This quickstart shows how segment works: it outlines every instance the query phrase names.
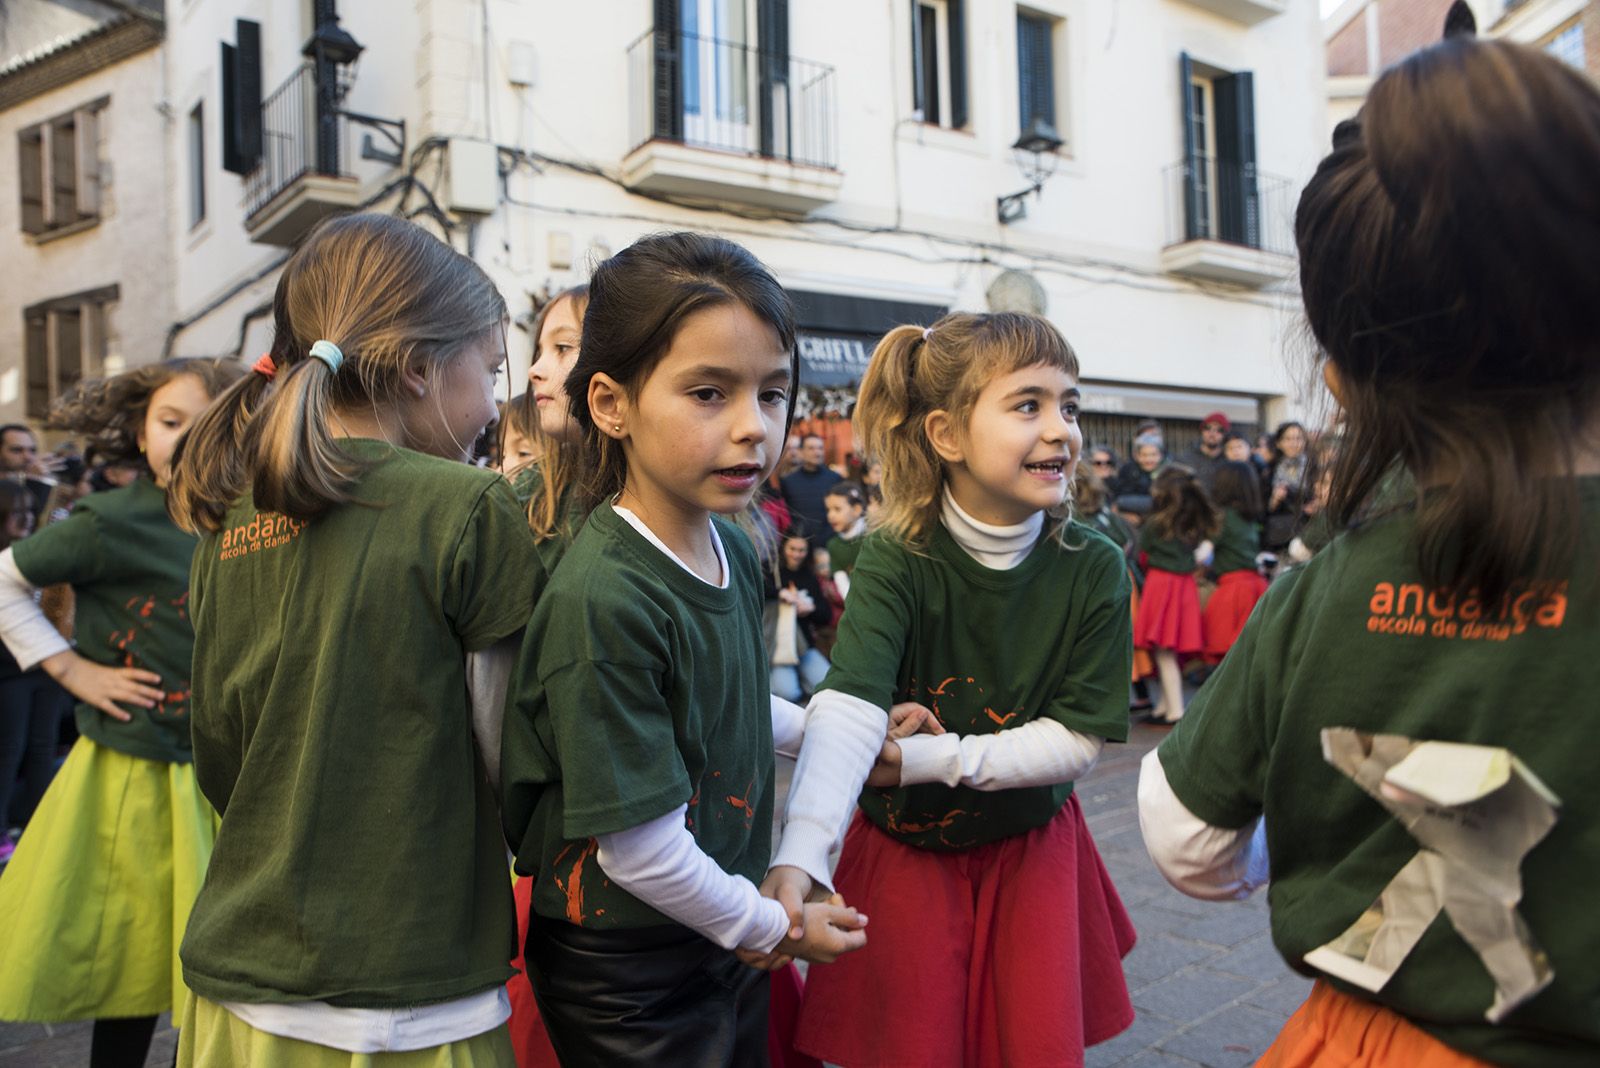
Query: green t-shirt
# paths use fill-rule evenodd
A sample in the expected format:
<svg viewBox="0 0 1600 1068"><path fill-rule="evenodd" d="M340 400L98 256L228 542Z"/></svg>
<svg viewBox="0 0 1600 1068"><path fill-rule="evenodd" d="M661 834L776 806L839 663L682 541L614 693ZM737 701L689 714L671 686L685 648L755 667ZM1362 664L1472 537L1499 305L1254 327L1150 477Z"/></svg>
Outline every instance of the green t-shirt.
<svg viewBox="0 0 1600 1068"><path fill-rule="evenodd" d="M864 538L847 539L836 534L827 543L826 548L829 555L830 565L833 572L852 573L860 554Z"/></svg>
<svg viewBox="0 0 1600 1068"><path fill-rule="evenodd" d="M353 501L307 523L256 510L248 496L230 508L225 530L205 537L195 556L193 583L196 634L194 742L199 785L224 818L182 946L185 982L202 997L250 1002L328 1001L341 1006L383 1008L446 1000L494 987L509 977L515 927L496 804L474 742L464 657L522 629L531 614L540 569L525 516L498 474L369 440L347 440L341 445L369 465L353 489Z"/></svg>
<svg viewBox="0 0 1600 1068"><path fill-rule="evenodd" d="M147 478L139 478L128 486L83 497L66 519L50 525L13 545L14 559L23 576L36 587L68 582L75 591L75 630L78 654L101 665L142 668L159 674L165 696L153 709L121 705L133 718L119 721L84 703L75 708L78 733L101 745L140 758L173 763L190 762L190 667L195 634L188 615L189 570L197 539L176 527L167 514L165 493Z"/></svg>
<svg viewBox="0 0 1600 1068"><path fill-rule="evenodd" d="M731 575L728 589L714 588L672 561L605 503L596 508L564 557L530 622L503 729L502 766L506 836L517 848L517 871L534 876L533 905L538 914L593 929L635 929L673 922L608 881L596 861L596 836L633 828L688 804L687 823L702 850L729 873L759 881L769 861L774 782L773 742L766 663L761 644L762 581L753 547L732 524L716 519Z"/></svg>
<svg viewBox="0 0 1600 1068"><path fill-rule="evenodd" d="M1157 532L1151 519L1147 518L1139 529L1139 549L1148 556L1148 568L1180 574L1192 574L1197 566L1194 556L1196 544L1161 534Z"/></svg>
<svg viewBox="0 0 1600 1068"><path fill-rule="evenodd" d="M1223 526L1214 541L1214 553L1213 568L1220 575L1239 570L1256 571L1255 559L1259 549L1259 538L1256 526L1232 509L1223 509Z"/></svg>
<svg viewBox="0 0 1600 1068"><path fill-rule="evenodd" d="M561 529L556 536L538 541L538 552L547 574L553 572L561 557L582 525L585 517L579 509L575 489L570 485L563 490L562 497L557 506L559 515L563 517ZM525 509L543 487L543 471L540 462L534 461L518 469L511 480L516 498Z"/></svg>
<svg viewBox="0 0 1600 1068"><path fill-rule="evenodd" d="M1338 537L1307 565L1284 574L1270 587L1234 648L1158 752L1175 794L1196 816L1217 827L1240 828L1264 812L1271 865L1270 905L1274 941L1286 960L1304 970L1303 955L1337 937L1361 916L1419 848L1403 826L1350 779L1323 759L1319 732L1336 726L1425 740L1504 747L1520 758L1561 801L1557 823L1520 864L1524 892L1518 911L1554 966L1554 983L1492 1027L1484 1020L1494 986L1483 964L1442 912L1378 994L1353 991L1386 1004L1451 1046L1498 1064L1548 1068L1600 1064L1600 920L1594 897L1600 882L1600 777L1595 774L1592 736L1600 639L1600 478L1583 479L1585 527L1576 566L1553 606L1535 613L1517 596L1493 606L1424 587L1415 566L1411 517L1393 516Z"/></svg>
<svg viewBox="0 0 1600 1068"><path fill-rule="evenodd" d="M917 701L933 709L946 730L962 735L995 733L1047 716L1076 731L1122 742L1128 736L1127 691L1132 651L1127 568L1122 552L1104 536L1074 522L1066 533L1067 549L1047 535L1019 565L1007 571L985 568L959 547L941 524L934 528L924 555L882 534L869 534L854 573L850 598L823 688L846 693L886 709L899 701ZM962 850L1047 824L1071 795L1072 783L991 791L931 784L861 791L860 807L876 825L905 843L934 851Z"/></svg>

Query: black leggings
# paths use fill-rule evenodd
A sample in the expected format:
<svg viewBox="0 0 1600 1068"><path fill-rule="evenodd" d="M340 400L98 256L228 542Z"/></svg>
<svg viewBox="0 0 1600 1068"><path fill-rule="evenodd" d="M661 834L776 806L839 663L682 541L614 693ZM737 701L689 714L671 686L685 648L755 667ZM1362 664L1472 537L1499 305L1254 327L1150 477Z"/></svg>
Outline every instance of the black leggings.
<svg viewBox="0 0 1600 1068"><path fill-rule="evenodd" d="M563 1066L638 1065L682 1065L697 1068L740 1068L767 1064L769 975L740 963L734 955L684 927L671 926L615 931L590 930L533 915L530 919L525 954L529 978L553 1047Z"/></svg>
<svg viewBox="0 0 1600 1068"><path fill-rule="evenodd" d="M98 1019L93 1022L90 1068L144 1068L158 1016Z"/></svg>

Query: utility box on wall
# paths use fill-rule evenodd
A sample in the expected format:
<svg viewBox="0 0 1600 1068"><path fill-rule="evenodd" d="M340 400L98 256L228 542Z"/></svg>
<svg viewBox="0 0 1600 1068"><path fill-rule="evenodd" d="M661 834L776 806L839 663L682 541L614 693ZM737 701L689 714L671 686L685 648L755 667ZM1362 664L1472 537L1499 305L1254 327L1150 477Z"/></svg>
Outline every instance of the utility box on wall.
<svg viewBox="0 0 1600 1068"><path fill-rule="evenodd" d="M447 156L449 183L446 206L455 213L491 214L499 204L499 183L497 149L492 143L453 137L448 143Z"/></svg>

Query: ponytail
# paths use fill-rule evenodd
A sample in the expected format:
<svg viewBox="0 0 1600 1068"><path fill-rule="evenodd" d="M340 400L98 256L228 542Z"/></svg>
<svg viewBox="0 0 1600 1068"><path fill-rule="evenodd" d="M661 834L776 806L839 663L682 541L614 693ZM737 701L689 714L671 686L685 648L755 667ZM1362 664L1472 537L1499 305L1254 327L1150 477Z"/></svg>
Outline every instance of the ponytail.
<svg viewBox="0 0 1600 1068"><path fill-rule="evenodd" d="M876 346L860 387L854 416L864 452L883 464L881 484L885 503L879 523L901 542L917 542L937 520L941 508L942 464L926 434L922 419L938 405L916 395L916 359L922 349L931 347L931 332L917 326L905 325L893 328Z"/></svg>

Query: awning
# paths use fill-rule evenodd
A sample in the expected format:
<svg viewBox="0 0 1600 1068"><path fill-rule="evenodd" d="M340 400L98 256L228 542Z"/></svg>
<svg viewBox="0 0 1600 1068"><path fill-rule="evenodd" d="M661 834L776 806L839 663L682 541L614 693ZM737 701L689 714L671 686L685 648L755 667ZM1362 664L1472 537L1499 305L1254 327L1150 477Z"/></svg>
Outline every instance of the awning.
<svg viewBox="0 0 1600 1068"><path fill-rule="evenodd" d="M883 335L895 326L905 324L930 325L948 311L942 306L823 293L791 290L796 305L802 387L834 387L857 385L865 371L872 352Z"/></svg>
<svg viewBox="0 0 1600 1068"><path fill-rule="evenodd" d="M1199 421L1209 414L1220 410L1233 422L1256 424L1261 421L1260 398L1246 394L1177 390L1153 387L1098 383L1086 379L1080 385L1082 392L1081 409L1089 413L1121 415Z"/></svg>

